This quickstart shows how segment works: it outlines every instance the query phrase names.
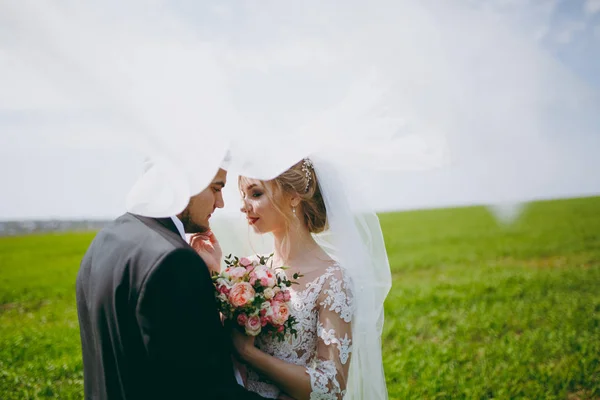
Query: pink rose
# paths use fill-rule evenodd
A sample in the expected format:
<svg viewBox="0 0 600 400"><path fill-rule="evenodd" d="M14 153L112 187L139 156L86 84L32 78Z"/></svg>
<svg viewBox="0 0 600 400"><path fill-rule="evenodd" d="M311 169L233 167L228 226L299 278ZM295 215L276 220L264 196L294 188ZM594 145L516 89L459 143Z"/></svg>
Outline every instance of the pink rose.
<svg viewBox="0 0 600 400"><path fill-rule="evenodd" d="M241 326L245 326L246 322L247 322L248 318L246 314L242 313L243 314L239 314L237 318L237 323Z"/></svg>
<svg viewBox="0 0 600 400"><path fill-rule="evenodd" d="M283 291L284 295L284 297L283 301L287 302L291 300L291 295L289 291L287 289L284 293Z"/></svg>
<svg viewBox="0 0 600 400"><path fill-rule="evenodd" d="M267 287L273 287L277 283L275 274L271 269L263 266L255 268L253 272L260 281L262 286Z"/></svg>
<svg viewBox="0 0 600 400"><path fill-rule="evenodd" d="M264 327L269 323L268 318L267 318L263 316L263 317L260 318L262 328L263 327Z"/></svg>
<svg viewBox="0 0 600 400"><path fill-rule="evenodd" d="M285 326L281 325L277 328L277 332L280 333L284 331L284 327Z"/></svg>
<svg viewBox="0 0 600 400"><path fill-rule="evenodd" d="M218 287L218 291L221 295L222 294L228 295L230 291L230 290L227 286L223 285L221 285Z"/></svg>
<svg viewBox="0 0 600 400"><path fill-rule="evenodd" d="M234 285L230 291L229 296L229 301L233 307L241 307L245 305L254 300L255 292L252 286L247 282L239 282Z"/></svg>
<svg viewBox="0 0 600 400"><path fill-rule="evenodd" d="M245 325L245 331L247 335L252 336L257 336L260 332L262 328L261 321L259 317L257 316L253 316L249 318L248 318Z"/></svg>
<svg viewBox="0 0 600 400"><path fill-rule="evenodd" d="M239 265L246 268L250 266L252 266L252 261L245 257L242 257L239 261Z"/></svg>
<svg viewBox="0 0 600 400"><path fill-rule="evenodd" d="M241 281L244 277L246 273L246 269L242 267L237 267L230 269L229 274L230 278L235 281Z"/></svg>
<svg viewBox="0 0 600 400"><path fill-rule="evenodd" d="M256 282L258 278L257 277L255 273L253 272L251 272L249 276L250 277L249 281L251 285L254 285Z"/></svg>
<svg viewBox="0 0 600 400"><path fill-rule="evenodd" d="M278 302L283 302L285 298L284 294L283 292L279 292L275 295L274 300Z"/></svg>
<svg viewBox="0 0 600 400"><path fill-rule="evenodd" d="M271 303L271 312L272 312L270 317L271 321L274 325L281 325L285 323L288 319L289 315L289 309L287 304L276 301Z"/></svg>

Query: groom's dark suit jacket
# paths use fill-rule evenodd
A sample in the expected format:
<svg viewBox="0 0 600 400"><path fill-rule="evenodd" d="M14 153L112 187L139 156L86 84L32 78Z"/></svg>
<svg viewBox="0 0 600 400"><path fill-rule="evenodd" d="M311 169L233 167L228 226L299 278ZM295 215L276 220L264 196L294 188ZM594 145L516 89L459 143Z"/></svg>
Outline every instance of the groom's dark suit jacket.
<svg viewBox="0 0 600 400"><path fill-rule="evenodd" d="M84 257L77 278L77 300L83 355L85 399L263 399L257 395L246 391L236 383L230 356L230 341L221 324L214 297L210 275L204 262L181 237L171 219L155 219L125 214L97 234Z"/></svg>

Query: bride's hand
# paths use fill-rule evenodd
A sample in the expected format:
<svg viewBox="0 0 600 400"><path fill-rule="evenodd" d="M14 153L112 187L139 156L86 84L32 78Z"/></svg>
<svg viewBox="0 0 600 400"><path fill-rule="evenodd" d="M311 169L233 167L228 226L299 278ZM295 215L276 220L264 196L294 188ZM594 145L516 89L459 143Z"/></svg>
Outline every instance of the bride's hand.
<svg viewBox="0 0 600 400"><path fill-rule="evenodd" d="M221 267L222 251L219 243L212 231L207 231L209 232L193 234L190 238L190 246L199 254L206 264L212 275L212 272L219 273Z"/></svg>
<svg viewBox="0 0 600 400"><path fill-rule="evenodd" d="M255 337L246 335L233 327L232 332L232 340L234 347L236 351L242 359L246 360L248 355L255 347L254 345L255 341Z"/></svg>

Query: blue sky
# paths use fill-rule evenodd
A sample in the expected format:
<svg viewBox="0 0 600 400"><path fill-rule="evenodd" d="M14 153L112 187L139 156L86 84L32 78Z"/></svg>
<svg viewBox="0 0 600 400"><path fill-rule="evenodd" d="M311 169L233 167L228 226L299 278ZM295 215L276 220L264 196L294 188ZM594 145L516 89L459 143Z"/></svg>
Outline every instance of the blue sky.
<svg viewBox="0 0 600 400"><path fill-rule="evenodd" d="M544 46L562 62L596 88L600 88L600 75L596 72L600 70L600 1L557 1L553 10L546 19L546 26L540 30L540 39Z"/></svg>
<svg viewBox="0 0 600 400"><path fill-rule="evenodd" d="M600 0L461 0L421 3L380 1L383 12L361 9L361 2L311 2L268 3L269 11L258 2L154 1L141 16L136 1L125 6L108 0L92 21L114 21L112 28L70 20L82 35L69 35L67 30L51 35L25 31L19 19L20 6L0 5L0 184L3 188L0 219L110 217L123 213L126 194L142 170L143 153L129 148L113 111L96 93L119 94L169 68L169 62L145 70L142 64L132 83L116 76L107 90L83 91L81 77L58 69L48 44L59 39L78 47L76 60L106 80L110 79L99 55L119 54L119 28L148 34L135 43L160 46L177 61L176 44L194 38L212 41L235 87L234 102L265 129L284 129L316 109L335 102L334 90L353 74L355 68L368 65L368 59L354 59L356 66L338 63L345 53L333 45L358 46L362 36L353 30L353 24L363 26L380 18L399 19L397 30L399 57L389 57L391 67L402 67L401 88L414 90L413 95L395 98L418 123L414 127L438 130L448 138L450 163L432 171L394 170L369 176L373 183L364 191L376 208L384 210L480 203L514 203L531 199L600 194L600 119ZM137 92L148 121L163 129L178 130L189 122L211 127L227 124L218 114L221 98L203 104L212 110L210 122L195 115L191 103L184 101L210 85L220 71L185 54L191 66L181 76L165 81L160 98L151 98L155 93ZM22 1L39 11L27 16L50 22L54 11L75 12L77 1L61 8ZM106 49L90 49L84 42L88 35L105 35ZM373 43L372 55L376 58L386 54ZM203 145L179 146L182 152L200 149ZM155 29L143 30L155 20L165 24ZM325 85L318 80L320 68L327 72ZM232 203L237 204L235 189L226 193ZM90 9L81 11L83 22ZM462 97L453 98L458 87ZM328 29L340 23L338 31Z"/></svg>

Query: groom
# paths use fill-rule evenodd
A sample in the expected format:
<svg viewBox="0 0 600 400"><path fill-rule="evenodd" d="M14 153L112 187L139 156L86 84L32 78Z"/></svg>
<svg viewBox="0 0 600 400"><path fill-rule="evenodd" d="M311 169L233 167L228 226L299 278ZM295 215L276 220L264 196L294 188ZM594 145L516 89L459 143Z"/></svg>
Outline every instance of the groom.
<svg viewBox="0 0 600 400"><path fill-rule="evenodd" d="M155 219L127 213L99 232L83 258L77 278L77 302L83 354L85 399L263 399L258 395L248 392L236 383L231 360L229 335L223 329L215 303L212 284L208 268L218 268L220 260L220 248L209 230L209 219L214 210L224 206L221 190L225 185L226 171L221 169L206 189L192 198L184 211L176 217ZM204 260L185 242L185 232L203 234L197 241Z"/></svg>

